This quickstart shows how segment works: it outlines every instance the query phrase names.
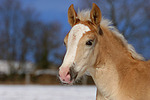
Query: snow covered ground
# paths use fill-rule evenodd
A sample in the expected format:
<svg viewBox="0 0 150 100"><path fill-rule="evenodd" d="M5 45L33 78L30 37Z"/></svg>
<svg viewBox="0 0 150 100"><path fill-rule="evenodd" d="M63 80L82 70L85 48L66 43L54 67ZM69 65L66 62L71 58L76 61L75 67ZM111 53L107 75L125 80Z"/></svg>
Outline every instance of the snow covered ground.
<svg viewBox="0 0 150 100"><path fill-rule="evenodd" d="M32 85L0 85L0 100L95 100L96 92L96 87L94 86L54 86Z"/></svg>

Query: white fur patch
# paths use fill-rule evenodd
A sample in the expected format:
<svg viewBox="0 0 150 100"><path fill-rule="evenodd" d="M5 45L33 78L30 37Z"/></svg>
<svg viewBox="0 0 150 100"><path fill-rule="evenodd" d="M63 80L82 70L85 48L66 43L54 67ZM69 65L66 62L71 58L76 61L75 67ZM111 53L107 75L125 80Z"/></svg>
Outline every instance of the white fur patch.
<svg viewBox="0 0 150 100"><path fill-rule="evenodd" d="M89 27L84 25L85 24L78 24L74 26L73 26L71 30L70 31L68 38L67 50L66 54L64 58L63 64L65 68L66 67L69 66L70 68L70 66L74 61L76 54L77 48L79 41L83 35L84 34L89 31L90 31Z"/></svg>

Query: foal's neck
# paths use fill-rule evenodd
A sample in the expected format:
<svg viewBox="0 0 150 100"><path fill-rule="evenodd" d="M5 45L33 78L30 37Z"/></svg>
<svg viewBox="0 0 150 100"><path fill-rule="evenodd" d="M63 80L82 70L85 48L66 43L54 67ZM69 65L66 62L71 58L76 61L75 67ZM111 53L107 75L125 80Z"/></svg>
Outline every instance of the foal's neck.
<svg viewBox="0 0 150 100"><path fill-rule="evenodd" d="M99 44L98 48L100 48L97 60L97 62L93 68L89 69L89 71L94 80L99 92L106 98L108 98L112 100L115 99L117 100L118 99L114 97L120 97L118 96L120 76L118 70L119 69L125 70L127 70L122 67L126 66L127 61L128 63L133 60L130 53L127 50L120 40L118 39L112 34L106 31L103 35L104 36L99 37Z"/></svg>

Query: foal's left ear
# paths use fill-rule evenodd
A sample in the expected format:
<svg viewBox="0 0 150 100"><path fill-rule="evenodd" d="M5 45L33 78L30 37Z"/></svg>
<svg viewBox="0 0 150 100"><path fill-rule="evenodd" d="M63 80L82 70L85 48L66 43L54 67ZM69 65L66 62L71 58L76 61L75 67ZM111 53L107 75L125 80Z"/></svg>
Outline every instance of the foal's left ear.
<svg viewBox="0 0 150 100"><path fill-rule="evenodd" d="M91 21L98 26L100 25L100 22L102 17L100 9L94 2L93 5L91 12L90 11L90 15Z"/></svg>
<svg viewBox="0 0 150 100"><path fill-rule="evenodd" d="M77 17L77 14L75 10L74 9L73 4L69 7L68 12L68 21L71 26L72 26L77 22L77 18L76 20Z"/></svg>

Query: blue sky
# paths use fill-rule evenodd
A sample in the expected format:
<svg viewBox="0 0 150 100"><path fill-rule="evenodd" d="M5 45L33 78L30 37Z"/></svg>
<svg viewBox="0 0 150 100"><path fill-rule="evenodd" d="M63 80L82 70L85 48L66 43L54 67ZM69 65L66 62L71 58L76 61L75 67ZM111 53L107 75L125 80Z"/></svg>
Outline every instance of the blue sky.
<svg viewBox="0 0 150 100"><path fill-rule="evenodd" d="M40 13L40 17L42 21L43 20L45 22L54 22L54 21L58 22L62 24L63 27L64 25L63 29L66 30L67 28L67 31L70 27L68 23L67 14L68 9L71 4L74 4L76 6L78 2L78 0L22 0L23 6L28 7L34 8L36 11Z"/></svg>

